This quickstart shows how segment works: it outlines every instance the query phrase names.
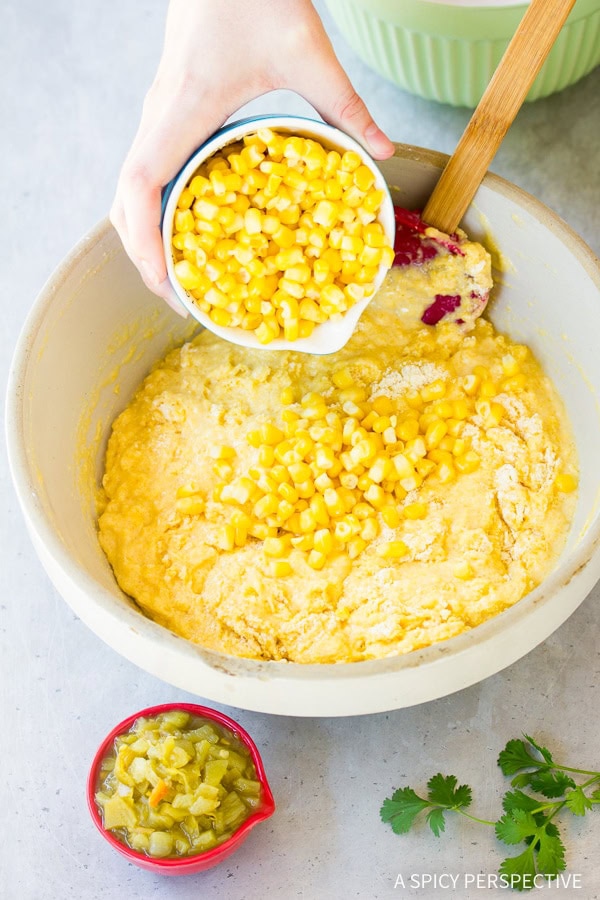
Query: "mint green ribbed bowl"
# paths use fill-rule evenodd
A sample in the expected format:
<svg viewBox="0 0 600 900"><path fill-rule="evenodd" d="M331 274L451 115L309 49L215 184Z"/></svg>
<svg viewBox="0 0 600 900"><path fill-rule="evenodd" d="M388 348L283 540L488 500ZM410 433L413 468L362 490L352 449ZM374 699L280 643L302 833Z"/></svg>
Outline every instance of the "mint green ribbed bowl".
<svg viewBox="0 0 600 900"><path fill-rule="evenodd" d="M460 6L422 0L326 0L328 8L345 38L354 50L369 66L404 90L424 98L458 106L476 106L522 17L528 4ZM575 5L531 89L527 97L529 101L547 96L575 83L600 63L600 0L577 0Z"/></svg>

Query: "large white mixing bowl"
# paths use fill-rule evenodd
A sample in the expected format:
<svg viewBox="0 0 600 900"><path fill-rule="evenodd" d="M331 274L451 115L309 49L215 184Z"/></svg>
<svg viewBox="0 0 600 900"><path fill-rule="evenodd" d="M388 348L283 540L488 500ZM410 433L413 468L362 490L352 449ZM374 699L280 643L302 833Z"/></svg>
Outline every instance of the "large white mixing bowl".
<svg viewBox="0 0 600 900"><path fill-rule="evenodd" d="M12 477L37 551L53 583L80 618L117 652L167 682L210 700L269 713L318 716L352 715L405 707L452 693L508 666L550 635L581 603L600 576L600 349L600 264L580 238L538 201L498 177L487 175L463 223L469 234L495 248L504 265L488 312L496 327L533 349L558 388L568 408L578 448L581 473L578 504L570 538L557 566L542 585L512 608L471 631L434 646L396 658L340 665L304 665L233 658L200 648L147 619L119 589L97 540L93 494L103 469L103 455L112 420L121 411L152 364L172 345L184 338L191 328L145 289L108 222L103 222L82 240L52 276L30 314L17 347L9 388L7 428ZM398 203L410 207L421 207L435 184L446 156L399 144L395 157L380 165Z"/></svg>

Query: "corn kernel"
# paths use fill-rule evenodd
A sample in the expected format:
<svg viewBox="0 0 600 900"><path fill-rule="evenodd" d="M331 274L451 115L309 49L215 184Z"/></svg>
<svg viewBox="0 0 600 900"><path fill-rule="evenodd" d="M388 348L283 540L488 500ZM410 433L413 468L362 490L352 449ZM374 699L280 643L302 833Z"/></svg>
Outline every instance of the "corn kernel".
<svg viewBox="0 0 600 900"><path fill-rule="evenodd" d="M394 469L395 468L387 456L377 456L373 462L368 472L368 476L374 482L379 484L383 481L388 478Z"/></svg>
<svg viewBox="0 0 600 900"><path fill-rule="evenodd" d="M247 541L248 531L252 524L252 519L241 511L232 514L231 523L234 529L234 545L240 547L245 545Z"/></svg>
<svg viewBox="0 0 600 900"><path fill-rule="evenodd" d="M479 468L480 462L480 458L476 452L472 450L468 450L465 454L456 458L454 464L458 471L464 474L474 472Z"/></svg>
<svg viewBox="0 0 600 900"><path fill-rule="evenodd" d="M196 175L190 180L189 189L194 197L198 198L204 195L210 187L210 180L201 175Z"/></svg>
<svg viewBox="0 0 600 900"><path fill-rule="evenodd" d="M405 518L412 520L418 520L426 517L428 509L427 504L420 502L412 502L414 503L407 504L402 508L402 512Z"/></svg>
<svg viewBox="0 0 600 900"><path fill-rule="evenodd" d="M481 384L481 378L473 372L463 377L462 384L462 389L467 395L472 396L476 394L480 384Z"/></svg>
<svg viewBox="0 0 600 900"><path fill-rule="evenodd" d="M355 559L367 548L367 542L361 537L356 536L346 543L346 551L350 559Z"/></svg>
<svg viewBox="0 0 600 900"><path fill-rule="evenodd" d="M404 557L409 553L409 549L405 542L401 540L383 543L376 548L376 552L379 557L392 559L396 559Z"/></svg>
<svg viewBox="0 0 600 900"><path fill-rule="evenodd" d="M353 177L353 182L362 192L366 192L373 186L375 179L374 174L370 168L364 165L360 165L354 170Z"/></svg>
<svg viewBox="0 0 600 900"><path fill-rule="evenodd" d="M335 516L343 515L345 511L345 507L340 496L335 488L327 488L322 495L329 514Z"/></svg>
<svg viewBox="0 0 600 900"><path fill-rule="evenodd" d="M321 570L325 566L327 559L327 555L314 549L309 552L307 559L307 562L310 567L316 570Z"/></svg>
<svg viewBox="0 0 600 900"><path fill-rule="evenodd" d="M220 549L227 551L233 550L235 546L235 529L233 525L225 525L219 532L217 536L217 543Z"/></svg>
<svg viewBox="0 0 600 900"><path fill-rule="evenodd" d="M298 492L300 498L309 499L315 494L316 490L314 482L312 479L307 479L306 481L298 483L295 486Z"/></svg>
<svg viewBox="0 0 600 900"><path fill-rule="evenodd" d="M279 558L284 557L288 555L290 548L289 540L284 537L268 537L264 539L263 546L263 551L268 557Z"/></svg>
<svg viewBox="0 0 600 900"><path fill-rule="evenodd" d="M396 507L392 506L386 506L381 511L382 518L387 526L391 528L395 528L399 526L401 520L400 515Z"/></svg>
<svg viewBox="0 0 600 900"><path fill-rule="evenodd" d="M315 488L319 491L324 494L326 490L333 488L334 483L331 477L325 472L324 472L316 476L314 480Z"/></svg>
<svg viewBox="0 0 600 900"><path fill-rule="evenodd" d="M309 499L309 507L313 515L317 525L328 526L330 521L328 509L323 497L321 494L313 494Z"/></svg>
<svg viewBox="0 0 600 900"><path fill-rule="evenodd" d="M456 479L456 469L452 463L444 461L438 465L437 473L440 483L446 484Z"/></svg>
<svg viewBox="0 0 600 900"><path fill-rule="evenodd" d="M442 419L437 419L427 427L425 434L425 443L428 450L430 450L436 447L447 433L447 425Z"/></svg>
<svg viewBox="0 0 600 900"><path fill-rule="evenodd" d="M494 397L498 392L498 387L495 382L490 379L486 379L481 382L479 389L479 397L486 399L490 399Z"/></svg>
<svg viewBox="0 0 600 900"><path fill-rule="evenodd" d="M382 509L386 502L386 498L384 490L379 484L371 484L364 493L364 496L367 502L371 504L374 508L379 510Z"/></svg>
<svg viewBox="0 0 600 900"><path fill-rule="evenodd" d="M513 376L517 374L519 370L519 364L515 358L512 354L505 354L502 358L501 363L503 372L505 376Z"/></svg>
<svg viewBox="0 0 600 900"><path fill-rule="evenodd" d="M314 534L313 545L315 550L327 556L332 553L334 546L333 538L328 528L317 529Z"/></svg>
<svg viewBox="0 0 600 900"><path fill-rule="evenodd" d="M275 461L274 448L270 445L265 444L259 447L258 457L258 461L261 466L268 468L272 466Z"/></svg>
<svg viewBox="0 0 600 900"><path fill-rule="evenodd" d="M464 398L458 398L453 401L452 418L460 420L466 419L470 414L470 406Z"/></svg>
<svg viewBox="0 0 600 900"><path fill-rule="evenodd" d="M414 464L403 454L398 454L393 457L392 461L397 472L399 478L404 478L411 477L414 473Z"/></svg>
<svg viewBox="0 0 600 900"><path fill-rule="evenodd" d="M248 530L248 534L260 540L266 540L267 538L276 536L277 529L266 525L268 524L256 522L251 525Z"/></svg>
<svg viewBox="0 0 600 900"><path fill-rule="evenodd" d="M295 503L289 501L285 499L279 501L276 513L276 519L281 524L285 523L295 512Z"/></svg>
<svg viewBox="0 0 600 900"><path fill-rule="evenodd" d="M420 436L406 442L404 450L404 454L408 460L414 464L418 459L424 457L427 453L427 447L424 438Z"/></svg>
<svg viewBox="0 0 600 900"><path fill-rule="evenodd" d="M420 389L420 395L423 401L427 402L443 398L446 393L446 383L443 379L438 379Z"/></svg>
<svg viewBox="0 0 600 900"><path fill-rule="evenodd" d="M201 271L191 262L185 259L177 262L174 267L174 271L177 278L185 290L190 291L195 289L201 285Z"/></svg>
<svg viewBox="0 0 600 900"><path fill-rule="evenodd" d="M176 510L182 515L201 515L205 510L205 502L203 498L198 496L183 496L176 500Z"/></svg>
<svg viewBox="0 0 600 900"><path fill-rule="evenodd" d="M348 150L341 156L340 167L343 171L349 172L353 172L361 166L361 158L356 151Z"/></svg>
<svg viewBox="0 0 600 900"><path fill-rule="evenodd" d="M363 204L364 209L369 212L377 212L382 203L384 198L384 194L382 190L375 190L373 189L369 191L364 199Z"/></svg>
<svg viewBox="0 0 600 900"><path fill-rule="evenodd" d="M465 580L469 580L473 577L474 573L472 568L468 561L463 560L454 567L453 573L455 577Z"/></svg>
<svg viewBox="0 0 600 900"><path fill-rule="evenodd" d="M568 473L561 473L556 476L554 484L558 491L566 493L572 492L576 490L578 486L578 480L576 476Z"/></svg>
<svg viewBox="0 0 600 900"><path fill-rule="evenodd" d="M307 552L313 549L314 537L313 532L308 534L301 535L293 534L290 538L290 544L296 549L302 552Z"/></svg>
<svg viewBox="0 0 600 900"><path fill-rule="evenodd" d="M526 388L527 380L525 374L519 371L518 373L501 381L501 389L508 392L516 392Z"/></svg>
<svg viewBox="0 0 600 900"><path fill-rule="evenodd" d="M431 474L436 469L436 464L431 458L425 457L427 458L421 458L416 460L415 465L414 463L416 472L424 478Z"/></svg>
<svg viewBox="0 0 600 900"><path fill-rule="evenodd" d="M236 454L235 449L229 446L223 445L217 445L209 449L208 454L211 458L217 460L221 459L225 460L234 458Z"/></svg>
<svg viewBox="0 0 600 900"><path fill-rule="evenodd" d="M379 535L379 526L377 520L372 516L364 518L360 533L360 537L367 542L374 540Z"/></svg>
<svg viewBox="0 0 600 900"><path fill-rule="evenodd" d="M276 512L278 509L280 501L278 495L271 493L267 493L260 498L255 504L252 511L254 516L255 516L259 519L264 519Z"/></svg>

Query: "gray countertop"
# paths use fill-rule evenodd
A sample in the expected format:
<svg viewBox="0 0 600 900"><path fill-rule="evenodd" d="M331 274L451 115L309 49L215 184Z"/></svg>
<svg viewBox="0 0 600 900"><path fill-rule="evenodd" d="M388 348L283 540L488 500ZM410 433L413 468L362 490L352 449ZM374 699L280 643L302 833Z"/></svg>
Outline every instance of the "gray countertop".
<svg viewBox="0 0 600 900"><path fill-rule="evenodd" d="M477 815L496 819L505 782L496 765L497 754L509 739L527 731L553 747L558 755L588 768L598 768L598 723L600 584L559 630L522 660L480 684L428 704L385 714L329 720L276 717L234 709L226 710L249 730L261 749L278 806L276 816L257 828L232 859L202 875L164 880L128 865L96 834L85 806L85 779L95 747L114 723L149 704L193 698L144 673L108 648L78 620L50 584L32 549L1 452L2 600L0 671L2 772L1 785L0 896L14 900L214 896L230 900L410 897L437 897L449 893L450 875L455 879L454 897L507 896L492 883L503 853L491 829L456 817L448 822L446 834L438 840L423 827L401 838L378 821L382 799L401 784L421 788L435 771L453 773L474 787ZM153 74L162 42L164 4L143 0L89 0L83 3L24 1L4 5L0 41L3 150L0 192L2 197L1 354L6 371L22 323L43 282L79 237L107 213L120 165L136 128L142 98ZM599 68L573 88L523 108L492 165L493 170L539 197L600 252L600 72ZM418 99L391 86L365 67L343 41L321 3L317 3L342 61L380 124L393 139L451 152L469 117L469 112ZM551 896L600 897L600 815L571 820L565 828L570 886L551 889ZM295 94L280 92L250 104L252 111L311 112Z"/></svg>

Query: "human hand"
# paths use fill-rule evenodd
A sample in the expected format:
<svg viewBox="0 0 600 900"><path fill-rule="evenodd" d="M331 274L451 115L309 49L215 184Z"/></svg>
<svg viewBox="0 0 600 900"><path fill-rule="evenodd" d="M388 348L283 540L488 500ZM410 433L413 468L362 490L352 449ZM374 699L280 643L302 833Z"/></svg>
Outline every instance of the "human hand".
<svg viewBox="0 0 600 900"><path fill-rule="evenodd" d="M274 89L291 89L305 98L325 120L350 134L378 160L393 154L393 145L375 123L339 63L319 17L310 0L188 0L171 0L167 17L164 48L155 79L145 99L139 128L122 169L110 216L127 253L140 272L147 287L183 315L182 309L168 281L160 229L161 191L198 146L204 142L232 114L250 100Z"/></svg>

